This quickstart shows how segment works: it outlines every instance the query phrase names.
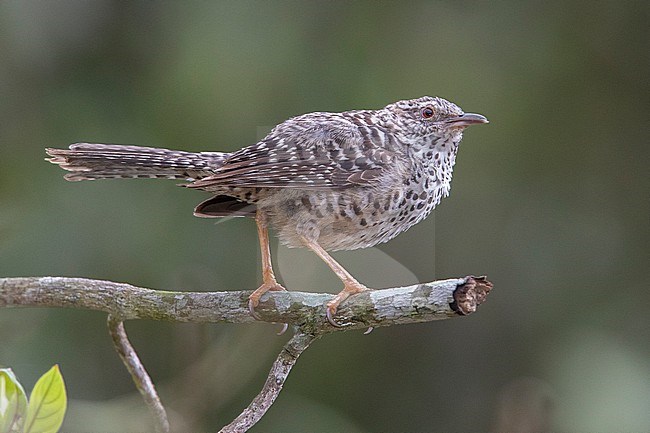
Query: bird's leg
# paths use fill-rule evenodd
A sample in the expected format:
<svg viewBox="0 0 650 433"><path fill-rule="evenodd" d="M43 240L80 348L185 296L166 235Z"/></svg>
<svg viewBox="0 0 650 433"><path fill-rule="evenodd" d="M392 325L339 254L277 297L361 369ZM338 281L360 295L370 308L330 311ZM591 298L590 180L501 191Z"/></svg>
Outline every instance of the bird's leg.
<svg viewBox="0 0 650 433"><path fill-rule="evenodd" d="M360 292L370 290L369 288L359 282L325 250L316 242L303 237L303 241L305 245L317 254L334 272L344 283L344 289L336 295L333 300L327 303L327 309L326 313L328 322L334 326L338 327L342 326L334 321L333 316L336 313L338 306L350 296Z"/></svg>
<svg viewBox="0 0 650 433"><path fill-rule="evenodd" d="M262 285L249 296L249 310L252 316L259 320L259 316L254 309L258 306L261 296L268 291L282 291L287 290L277 282L272 267L267 221L264 214L258 209L255 219L257 227L259 241L261 250L262 266Z"/></svg>

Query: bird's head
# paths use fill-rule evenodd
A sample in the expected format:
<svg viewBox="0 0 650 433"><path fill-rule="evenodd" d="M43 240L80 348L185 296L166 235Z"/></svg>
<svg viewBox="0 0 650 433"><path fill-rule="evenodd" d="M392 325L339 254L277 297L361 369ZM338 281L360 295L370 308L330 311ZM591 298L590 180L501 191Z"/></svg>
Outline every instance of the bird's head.
<svg viewBox="0 0 650 433"><path fill-rule="evenodd" d="M446 137L458 142L462 136L462 131L468 126L475 124L488 123L487 118L479 114L469 113L464 113L460 107L442 98L425 96L417 99L403 100L390 104L384 108L389 117L389 121L395 122L396 132L401 134L408 140L420 140L425 137L438 138Z"/></svg>

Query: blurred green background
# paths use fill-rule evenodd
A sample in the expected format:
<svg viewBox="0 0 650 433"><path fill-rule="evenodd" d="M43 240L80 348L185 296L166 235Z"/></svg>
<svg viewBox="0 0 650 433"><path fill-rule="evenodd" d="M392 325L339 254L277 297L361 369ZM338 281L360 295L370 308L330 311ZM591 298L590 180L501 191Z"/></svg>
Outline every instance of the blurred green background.
<svg viewBox="0 0 650 433"><path fill-rule="evenodd" d="M499 432L498 414L551 405L551 430L561 432L650 432L650 291L645 279L649 266L648 120L650 116L648 3L640 1L546 2L218 2L0 1L0 276L78 276L109 279L160 289L227 290L255 288L260 276L253 221L235 220L221 224L192 217L192 207L207 195L174 187L174 181L118 181L66 183L60 169L44 162L44 147L61 147L77 141L135 144L191 150L232 150L253 143L277 123L304 112L378 108L396 100L430 95L446 97L468 111L486 114L492 124L468 129L460 150L451 195L436 211L435 215L383 247L335 255L363 282L376 287L485 273L496 285L487 302L471 317L434 323L378 329L367 337L355 332L324 337L302 356L275 405L252 432ZM271 325L184 325L138 321L125 325L169 408L175 431L215 431L235 417L261 387L272 360L286 340ZM112 347L105 329L105 315L93 312L49 309L0 309L0 364L12 367L27 389L54 363L60 363L71 401L64 432L150 430L148 414ZM341 285L309 251L280 248L273 246L280 274L287 287L336 293Z"/></svg>

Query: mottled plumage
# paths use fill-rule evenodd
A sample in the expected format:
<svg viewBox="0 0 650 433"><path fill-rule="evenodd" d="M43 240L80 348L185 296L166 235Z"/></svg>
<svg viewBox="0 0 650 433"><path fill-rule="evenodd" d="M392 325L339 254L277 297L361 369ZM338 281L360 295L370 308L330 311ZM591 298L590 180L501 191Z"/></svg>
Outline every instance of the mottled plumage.
<svg viewBox="0 0 650 433"><path fill-rule="evenodd" d="M281 242L290 247L306 246L314 250L349 250L368 247L387 241L428 216L442 198L449 194L453 168L463 129L468 125L488 122L482 115L466 114L455 104L440 98L424 97L393 103L379 110L362 110L337 113L316 112L294 117L278 125L260 142L231 153L207 152L196 153L142 147L80 143L71 145L69 150L47 149L51 161L70 171L67 180L89 180L103 178L139 178L143 177L188 179L187 187L210 191L215 196L196 206L195 215L205 217L254 216L265 230L266 222L276 229ZM268 277L270 289L280 286ZM364 287L355 281L357 290Z"/></svg>

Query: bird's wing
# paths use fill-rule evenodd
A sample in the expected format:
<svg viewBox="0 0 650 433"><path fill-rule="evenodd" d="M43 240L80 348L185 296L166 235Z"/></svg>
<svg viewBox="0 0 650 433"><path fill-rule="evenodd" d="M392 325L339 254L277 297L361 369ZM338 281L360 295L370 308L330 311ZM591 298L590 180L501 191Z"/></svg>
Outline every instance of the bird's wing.
<svg viewBox="0 0 650 433"><path fill-rule="evenodd" d="M194 182L188 187L204 189L214 187L315 188L321 189L349 187L355 185L367 185L377 181L396 158L396 152L386 149L360 132L359 127L351 120L341 117L333 118L322 113L313 113L291 119L278 126L266 137L255 145L249 146L231 154L222 166L212 175Z"/></svg>

